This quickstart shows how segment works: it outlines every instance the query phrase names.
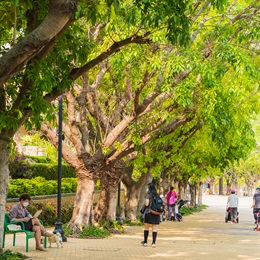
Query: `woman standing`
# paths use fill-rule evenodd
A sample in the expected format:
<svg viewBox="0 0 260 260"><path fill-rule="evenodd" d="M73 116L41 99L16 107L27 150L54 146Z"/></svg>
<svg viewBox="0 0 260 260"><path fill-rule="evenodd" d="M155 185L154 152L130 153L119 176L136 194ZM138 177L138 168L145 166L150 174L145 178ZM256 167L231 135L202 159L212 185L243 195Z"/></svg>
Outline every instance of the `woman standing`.
<svg viewBox="0 0 260 260"><path fill-rule="evenodd" d="M149 233L149 229L151 225L152 228L152 247L156 247L157 229L157 227L160 222L160 215L157 215L150 213L150 207L151 201L153 197L158 196L158 194L153 183L149 183L147 186L147 191L145 205L146 205L146 209L144 215L144 241L140 242L143 246L147 246L147 244Z"/></svg>
<svg viewBox="0 0 260 260"><path fill-rule="evenodd" d="M177 200L177 195L175 191L174 190L174 186L173 188L171 185L170 190L166 195L167 204L168 210L168 221L171 221L173 216L174 221L175 219L175 204Z"/></svg>

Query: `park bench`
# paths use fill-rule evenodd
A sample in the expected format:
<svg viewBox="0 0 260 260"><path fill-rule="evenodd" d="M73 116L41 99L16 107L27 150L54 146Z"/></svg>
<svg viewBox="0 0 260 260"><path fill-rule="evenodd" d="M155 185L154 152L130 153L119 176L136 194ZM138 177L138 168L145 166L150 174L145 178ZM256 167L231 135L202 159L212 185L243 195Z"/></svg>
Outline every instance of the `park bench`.
<svg viewBox="0 0 260 260"><path fill-rule="evenodd" d="M26 237L26 252L28 252L29 248L29 239L34 238L34 233L36 232L25 230L24 223L22 222L10 222L9 217L9 212L5 213L4 224L4 230L2 244L2 248L4 248L5 244L5 235L8 234L13 234L13 246L15 246L16 240L16 234L19 233L25 233ZM46 248L47 242L47 237L45 237L44 240L44 248Z"/></svg>

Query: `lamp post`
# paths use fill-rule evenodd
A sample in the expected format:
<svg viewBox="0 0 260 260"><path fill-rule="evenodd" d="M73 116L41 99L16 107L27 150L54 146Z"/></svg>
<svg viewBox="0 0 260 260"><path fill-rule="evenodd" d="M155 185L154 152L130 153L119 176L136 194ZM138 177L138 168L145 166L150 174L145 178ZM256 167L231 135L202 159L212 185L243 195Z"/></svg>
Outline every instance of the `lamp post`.
<svg viewBox="0 0 260 260"><path fill-rule="evenodd" d="M64 236L64 232L62 228L61 215L61 190L62 170L62 138L63 140L62 131L62 96L60 96L59 101L59 105L58 124L58 189L57 204L57 208L58 214L57 221L55 224L55 230L52 232L56 234L58 232L61 234L63 242L67 242L67 238Z"/></svg>

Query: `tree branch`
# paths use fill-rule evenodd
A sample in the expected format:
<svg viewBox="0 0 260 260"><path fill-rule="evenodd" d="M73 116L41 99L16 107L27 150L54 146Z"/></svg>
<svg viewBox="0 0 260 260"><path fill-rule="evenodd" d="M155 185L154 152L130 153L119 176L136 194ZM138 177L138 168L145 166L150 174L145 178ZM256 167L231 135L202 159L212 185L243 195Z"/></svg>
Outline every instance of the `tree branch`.
<svg viewBox="0 0 260 260"><path fill-rule="evenodd" d="M48 14L40 26L39 26L19 42L14 45L11 49L0 58L0 87L15 74L19 71L32 59L41 52L44 47L61 31L70 19L72 14L77 10L78 0L58 0L53 4L52 4Z"/></svg>

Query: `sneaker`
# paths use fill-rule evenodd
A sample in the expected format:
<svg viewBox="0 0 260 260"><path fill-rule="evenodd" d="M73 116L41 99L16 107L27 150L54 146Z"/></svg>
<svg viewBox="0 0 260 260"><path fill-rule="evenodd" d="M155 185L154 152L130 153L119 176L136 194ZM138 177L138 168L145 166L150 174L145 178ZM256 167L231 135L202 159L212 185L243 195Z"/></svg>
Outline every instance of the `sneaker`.
<svg viewBox="0 0 260 260"><path fill-rule="evenodd" d="M37 249L35 250L43 251L47 252L47 250L41 246L39 246L35 248Z"/></svg>
<svg viewBox="0 0 260 260"><path fill-rule="evenodd" d="M143 241L141 243L141 245L142 245L146 247L147 245L148 244Z"/></svg>
<svg viewBox="0 0 260 260"><path fill-rule="evenodd" d="M156 246L156 244L154 243L152 243L152 247L155 248Z"/></svg>

